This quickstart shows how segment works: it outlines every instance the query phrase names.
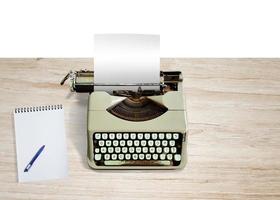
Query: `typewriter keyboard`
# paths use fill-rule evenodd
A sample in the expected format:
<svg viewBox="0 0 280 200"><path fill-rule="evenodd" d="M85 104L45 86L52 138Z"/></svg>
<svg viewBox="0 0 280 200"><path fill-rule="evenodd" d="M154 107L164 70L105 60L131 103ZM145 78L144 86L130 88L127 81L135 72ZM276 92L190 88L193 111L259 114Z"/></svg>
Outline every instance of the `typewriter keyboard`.
<svg viewBox="0 0 280 200"><path fill-rule="evenodd" d="M97 132L93 134L93 160L97 166L178 166L181 161L182 144L183 140L183 135L177 132L173 133L131 133L127 132L119 133L103 133Z"/></svg>

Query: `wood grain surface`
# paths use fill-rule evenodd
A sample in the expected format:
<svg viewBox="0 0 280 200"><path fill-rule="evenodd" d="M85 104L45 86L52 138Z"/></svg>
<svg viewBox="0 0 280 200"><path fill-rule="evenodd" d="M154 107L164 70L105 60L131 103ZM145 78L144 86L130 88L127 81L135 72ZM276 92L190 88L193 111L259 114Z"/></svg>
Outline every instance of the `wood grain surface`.
<svg viewBox="0 0 280 200"><path fill-rule="evenodd" d="M209 199L280 199L280 59L161 59L162 70L182 70L184 78L184 90L186 97L188 120L189 124L188 163L184 170L174 171L147 171L143 170L123 171L96 171L89 169L86 160L86 126L87 94L80 94L70 93L67 85L60 87L59 82L70 69L93 69L93 59L0 59L0 176L0 199L60 199L64 200L69 199L89 200L102 199ZM47 104L63 104L65 109L65 120L69 169L69 177L65 179L23 184L17 182L15 139L12 113L14 108L24 106L49 105Z"/></svg>

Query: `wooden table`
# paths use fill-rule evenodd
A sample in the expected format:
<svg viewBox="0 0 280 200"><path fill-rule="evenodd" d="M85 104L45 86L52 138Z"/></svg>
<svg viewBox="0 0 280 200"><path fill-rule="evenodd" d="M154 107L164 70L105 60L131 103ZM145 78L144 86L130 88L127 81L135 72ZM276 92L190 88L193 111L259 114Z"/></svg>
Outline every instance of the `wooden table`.
<svg viewBox="0 0 280 200"><path fill-rule="evenodd" d="M39 59L0 59L0 153L0 199L63 199L87 199L91 200L100 199L243 199L280 199L280 59L161 59L161 66L163 70L182 70L184 78L184 90L186 95L189 126L190 130L188 146L188 163L185 169L177 171L96 171L89 169L86 160L86 124L87 94L80 94L70 93L67 86L60 86L59 82L70 69L93 68L93 59ZM23 184L17 183L15 143L15 137L12 112L15 107L54 104L61 104L65 106L65 120L69 166L69 177L65 179Z"/></svg>

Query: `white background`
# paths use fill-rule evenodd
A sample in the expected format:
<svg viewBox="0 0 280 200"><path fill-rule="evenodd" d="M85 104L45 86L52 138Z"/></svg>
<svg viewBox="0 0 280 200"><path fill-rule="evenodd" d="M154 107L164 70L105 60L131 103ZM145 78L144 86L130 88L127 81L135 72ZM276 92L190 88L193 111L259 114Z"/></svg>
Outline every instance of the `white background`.
<svg viewBox="0 0 280 200"><path fill-rule="evenodd" d="M77 1L67 0L49 0L45 1L35 0L11 0L0 3L0 57L94 57L93 38L94 33L134 33L161 34L161 57L280 57L280 1L274 0L185 0L109 0L81 0Z"/></svg>

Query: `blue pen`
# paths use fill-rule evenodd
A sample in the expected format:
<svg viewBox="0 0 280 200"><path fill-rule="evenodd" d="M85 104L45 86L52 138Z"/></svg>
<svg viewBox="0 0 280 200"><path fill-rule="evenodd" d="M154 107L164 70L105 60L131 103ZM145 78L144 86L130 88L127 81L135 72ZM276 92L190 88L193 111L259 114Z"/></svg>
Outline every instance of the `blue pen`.
<svg viewBox="0 0 280 200"><path fill-rule="evenodd" d="M28 172L31 167L35 161L41 153L45 147L45 145L43 145L36 153L31 160L27 165L24 170L24 172Z"/></svg>

